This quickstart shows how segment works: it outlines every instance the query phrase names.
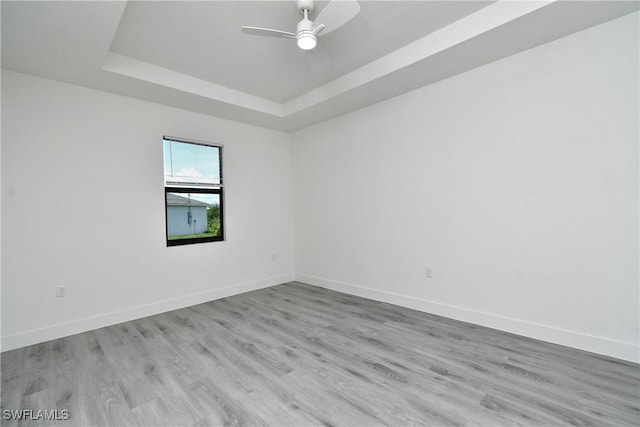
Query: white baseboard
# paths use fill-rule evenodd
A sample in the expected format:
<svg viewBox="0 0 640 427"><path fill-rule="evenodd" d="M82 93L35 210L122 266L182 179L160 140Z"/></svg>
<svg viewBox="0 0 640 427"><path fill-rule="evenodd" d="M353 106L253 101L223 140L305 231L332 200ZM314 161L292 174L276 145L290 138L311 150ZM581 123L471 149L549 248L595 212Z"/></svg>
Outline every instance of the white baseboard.
<svg viewBox="0 0 640 427"><path fill-rule="evenodd" d="M157 314L243 293L292 281L294 277L293 273L244 283L237 284L204 292L167 300L159 301L149 304L129 308L114 312L106 313L65 323L57 324L2 337L1 342L2 351L6 351L63 337L96 329Z"/></svg>
<svg viewBox="0 0 640 427"><path fill-rule="evenodd" d="M406 295L383 291L300 273L295 273L296 281L329 289L417 310L516 334L553 343L575 348L633 362L640 363L640 347L636 344L554 327L493 314L427 300Z"/></svg>

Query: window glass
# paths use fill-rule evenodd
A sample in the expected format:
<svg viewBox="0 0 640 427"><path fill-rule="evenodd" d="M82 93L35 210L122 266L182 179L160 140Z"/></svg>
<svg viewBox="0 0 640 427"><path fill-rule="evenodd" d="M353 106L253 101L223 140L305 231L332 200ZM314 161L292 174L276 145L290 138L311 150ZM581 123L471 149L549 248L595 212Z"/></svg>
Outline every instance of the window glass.
<svg viewBox="0 0 640 427"><path fill-rule="evenodd" d="M222 169L221 165L222 153L222 147L164 137L163 141L165 192L166 237L168 246L224 240Z"/></svg>
<svg viewBox="0 0 640 427"><path fill-rule="evenodd" d="M204 184L217 185L221 184L220 151L220 147L203 145L192 143L181 142L164 138L164 165L165 185L178 184Z"/></svg>

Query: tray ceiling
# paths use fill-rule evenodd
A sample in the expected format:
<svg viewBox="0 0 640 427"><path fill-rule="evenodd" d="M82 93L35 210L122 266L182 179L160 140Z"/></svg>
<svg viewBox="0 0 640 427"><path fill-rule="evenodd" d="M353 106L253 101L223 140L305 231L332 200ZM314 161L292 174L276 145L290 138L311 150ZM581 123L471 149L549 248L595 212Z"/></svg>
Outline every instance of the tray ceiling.
<svg viewBox="0 0 640 427"><path fill-rule="evenodd" d="M250 36L239 31L242 24L292 30L301 17L293 1L233 1L47 2L2 1L2 68L54 79L271 128L292 131L446 78L498 59L638 10L638 1L360 1L361 13L346 25L320 39L314 52L302 52L291 39ZM317 2L315 16L328 2Z"/></svg>

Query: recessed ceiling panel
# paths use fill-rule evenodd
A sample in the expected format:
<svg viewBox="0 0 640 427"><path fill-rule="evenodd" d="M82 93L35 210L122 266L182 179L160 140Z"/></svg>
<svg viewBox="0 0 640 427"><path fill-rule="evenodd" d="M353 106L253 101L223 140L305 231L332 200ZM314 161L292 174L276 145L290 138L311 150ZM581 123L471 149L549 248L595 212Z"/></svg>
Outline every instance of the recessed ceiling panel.
<svg viewBox="0 0 640 427"><path fill-rule="evenodd" d="M275 28L294 32L301 15L293 1L187 2L128 2L111 47L112 52L130 57L233 89L281 103L288 101L412 42L492 3L487 1L360 1L361 13L344 26L320 39L315 52L305 52L296 47L295 40L251 35L241 33L241 25ZM328 2L317 2L313 19Z"/></svg>
<svg viewBox="0 0 640 427"><path fill-rule="evenodd" d="M289 131L296 130L426 85L584 29L638 11L640 3L636 1L552 1L375 1L359 0L362 12L346 25L319 39L320 50L310 55L300 51L293 40L245 35L241 31L241 25L263 26L292 31L301 17L294 2L246 1L167 2L75 1L4 1L0 2L3 68L260 126ZM312 19L330 2L320 1Z"/></svg>

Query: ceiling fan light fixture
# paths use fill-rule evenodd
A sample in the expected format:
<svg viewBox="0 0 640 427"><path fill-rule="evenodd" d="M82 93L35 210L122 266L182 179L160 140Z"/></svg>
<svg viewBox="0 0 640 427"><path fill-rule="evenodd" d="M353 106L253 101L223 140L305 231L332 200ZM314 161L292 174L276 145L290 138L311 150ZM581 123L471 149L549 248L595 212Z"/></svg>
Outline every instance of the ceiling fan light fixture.
<svg viewBox="0 0 640 427"><path fill-rule="evenodd" d="M315 35L311 32L302 32L297 35L297 43L299 48L305 50L310 50L315 48L317 44L317 39Z"/></svg>
<svg viewBox="0 0 640 427"><path fill-rule="evenodd" d="M331 32L340 27L350 20L359 13L360 7L357 0L331 0L322 10L315 19L316 22L310 20L309 15L314 9L314 0L297 0L297 7L303 15L303 19L297 25L296 32L284 31L275 29L249 26L242 26L242 31L249 34L253 34L289 38L295 38L300 49L308 51L314 49L317 45L317 36L322 36Z"/></svg>

